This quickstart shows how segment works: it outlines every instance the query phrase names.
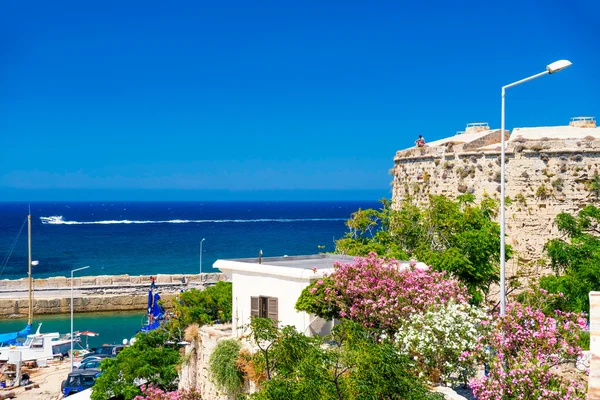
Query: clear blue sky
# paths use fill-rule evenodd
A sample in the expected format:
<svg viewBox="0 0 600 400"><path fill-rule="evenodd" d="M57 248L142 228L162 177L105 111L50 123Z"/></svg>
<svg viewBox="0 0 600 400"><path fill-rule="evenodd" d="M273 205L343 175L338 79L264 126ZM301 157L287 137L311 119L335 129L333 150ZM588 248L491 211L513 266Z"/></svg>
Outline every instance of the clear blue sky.
<svg viewBox="0 0 600 400"><path fill-rule="evenodd" d="M573 115L600 115L600 6L598 1L423 1L419 2L289 1L29 1L3 1L0 6L0 200L81 199L213 199L376 198L390 194L389 173L396 150L411 146L419 133L429 141L451 135L469 122L488 121L492 127L500 127L500 86L544 70L545 64L564 57L574 63L570 69L510 90L507 99L507 127L565 125Z"/></svg>

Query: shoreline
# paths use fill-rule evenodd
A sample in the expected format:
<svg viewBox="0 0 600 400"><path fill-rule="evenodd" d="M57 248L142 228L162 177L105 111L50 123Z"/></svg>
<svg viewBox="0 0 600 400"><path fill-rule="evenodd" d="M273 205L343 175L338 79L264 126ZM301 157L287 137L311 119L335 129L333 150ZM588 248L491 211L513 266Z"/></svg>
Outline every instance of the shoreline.
<svg viewBox="0 0 600 400"><path fill-rule="evenodd" d="M150 276L108 275L100 276L86 276L73 279L73 307L76 312L105 312L146 310ZM35 315L61 314L70 312L71 302L71 279L63 277L51 277L53 278L34 279L33 310ZM219 273L205 273L193 275L173 274L156 274L156 286L166 308L170 307L177 294L183 289L194 288L201 290L210 285L226 279L224 275ZM27 285L28 281L27 277L16 280L0 280L0 319L8 319L19 318L27 315L29 306Z"/></svg>

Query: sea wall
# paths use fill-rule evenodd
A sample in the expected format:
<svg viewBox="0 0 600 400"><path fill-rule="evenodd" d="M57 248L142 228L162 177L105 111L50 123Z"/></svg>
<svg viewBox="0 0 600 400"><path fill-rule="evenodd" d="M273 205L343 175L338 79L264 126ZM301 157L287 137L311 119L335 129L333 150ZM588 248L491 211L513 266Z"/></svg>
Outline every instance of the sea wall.
<svg viewBox="0 0 600 400"><path fill-rule="evenodd" d="M118 311L145 310L147 306L147 295L150 282L150 276L139 276L118 275L114 276L94 276L73 278L73 307L78 312ZM34 280L34 296L33 307L35 315L66 313L70 312L71 279L63 277L53 277L51 278ZM226 279L225 275L218 273L211 273L198 275L186 275L176 274L172 275L160 274L156 276L156 286L166 307L170 308L173 300L182 289L193 288L200 289ZM28 280L25 278L16 280L0 280L0 318L24 316L28 314L29 303L28 298Z"/></svg>
<svg viewBox="0 0 600 400"><path fill-rule="evenodd" d="M505 162L506 166L505 188L507 197L506 220L507 241L517 253L507 267L514 269L519 265L525 265L542 257L544 243L558 235L554 220L559 212L575 213L589 203L597 204L600 193L600 179L598 175L600 159L600 141L591 136L581 139L563 139L515 140L507 143ZM394 159L395 164L391 172L393 176L393 208L400 209L404 200L411 198L418 204L426 205L430 194L443 195L453 198L465 193L473 193L479 202L485 195L500 198L500 147L492 145L483 149L469 150L463 144L456 145L450 142L443 146L398 151Z"/></svg>
<svg viewBox="0 0 600 400"><path fill-rule="evenodd" d="M147 289L150 284L150 275L133 276L125 275L112 275L90 276L77 277L73 279L73 285L75 289L90 288L102 289L142 287ZM213 283L225 279L224 275L220 273L186 274L162 274L154 275L158 287L167 287L173 285L180 285L184 277L191 284L196 284ZM39 279L34 279L34 286L35 290L61 290L66 289L70 290L71 286L71 279L66 277L55 277ZM28 291L28 278L23 278L15 280L0 280L0 293L9 291L13 292Z"/></svg>

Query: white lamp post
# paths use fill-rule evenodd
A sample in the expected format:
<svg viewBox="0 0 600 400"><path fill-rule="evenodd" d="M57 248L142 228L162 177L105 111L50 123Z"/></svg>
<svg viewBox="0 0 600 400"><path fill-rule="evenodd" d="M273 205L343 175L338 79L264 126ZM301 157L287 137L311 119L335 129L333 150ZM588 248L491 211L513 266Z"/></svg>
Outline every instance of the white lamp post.
<svg viewBox="0 0 600 400"><path fill-rule="evenodd" d="M203 243L205 240L205 238L203 238L200 242L200 247L199 264L200 264L199 269L199 274L203 273L202 272L202 259L203 247Z"/></svg>
<svg viewBox="0 0 600 400"><path fill-rule="evenodd" d="M501 125L501 192L500 239L500 312L501 316L505 316L506 306L505 268L505 95L506 89L537 78L548 74L552 74L567 68L573 64L567 60L559 60L548 65L545 71L502 87Z"/></svg>
<svg viewBox="0 0 600 400"><path fill-rule="evenodd" d="M81 268L75 269L71 271L71 299L70 303L71 307L71 326L70 337L71 341L70 362L70 370L72 373L73 369L73 329L73 323L74 319L73 315L74 313L73 298L73 286L74 272L75 272L89 268L89 266L86 266Z"/></svg>

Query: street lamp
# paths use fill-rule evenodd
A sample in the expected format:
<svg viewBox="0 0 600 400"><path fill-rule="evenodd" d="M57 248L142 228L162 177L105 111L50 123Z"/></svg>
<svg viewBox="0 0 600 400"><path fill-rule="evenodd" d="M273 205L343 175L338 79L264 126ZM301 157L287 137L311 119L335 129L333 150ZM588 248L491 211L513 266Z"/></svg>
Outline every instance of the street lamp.
<svg viewBox="0 0 600 400"><path fill-rule="evenodd" d="M85 266L77 269L71 270L71 299L70 303L71 309L71 325L70 338L71 342L70 361L70 370L72 373L73 369L73 322L74 318L73 316L74 312L73 299L73 286L74 272L75 272L89 268L89 266Z"/></svg>
<svg viewBox="0 0 600 400"><path fill-rule="evenodd" d="M573 64L567 60L559 60L546 66L545 71L502 87L501 125L501 193L500 240L500 312L501 316L505 316L506 306L505 270L505 95L506 89L548 74L552 74L567 68Z"/></svg>
<svg viewBox="0 0 600 400"><path fill-rule="evenodd" d="M205 238L203 238L200 242L200 249L199 262L200 266L199 273L200 275L202 272L202 256L203 250L202 252L203 247L203 243L205 240Z"/></svg>

